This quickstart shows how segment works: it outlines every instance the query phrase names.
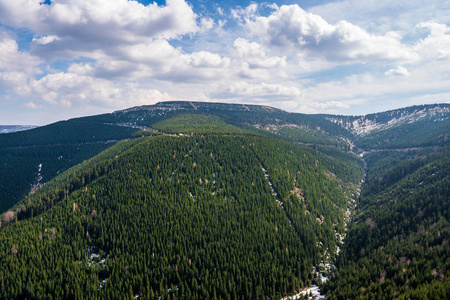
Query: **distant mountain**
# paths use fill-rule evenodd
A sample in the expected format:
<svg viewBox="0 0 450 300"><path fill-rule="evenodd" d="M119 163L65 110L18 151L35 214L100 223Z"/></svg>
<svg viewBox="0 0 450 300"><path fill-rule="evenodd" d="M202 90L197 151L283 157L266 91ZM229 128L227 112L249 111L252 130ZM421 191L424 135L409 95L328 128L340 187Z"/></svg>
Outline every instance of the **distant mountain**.
<svg viewBox="0 0 450 300"><path fill-rule="evenodd" d="M196 110L204 112L207 111L230 111L234 112L243 111L251 111L255 112L259 111L272 112L284 112L283 110L267 106L254 105L244 104L234 104L222 103L206 102L184 101L167 101L165 102L160 102L154 105L146 105L134 107L127 109L115 112L116 113L127 113L125 112L144 110L155 111L153 110L160 111L183 110L188 111Z"/></svg>
<svg viewBox="0 0 450 300"><path fill-rule="evenodd" d="M344 116L328 116L327 119L334 123L338 124L351 132L357 136L364 136L368 134L398 127L407 124L411 124L425 119L434 122L446 122L450 117L450 104L436 104L432 105L427 105L415 106L383 112L354 117Z"/></svg>
<svg viewBox="0 0 450 300"><path fill-rule="evenodd" d="M27 130L32 129L37 127L38 126L26 125L0 125L0 134L10 133L14 132Z"/></svg>

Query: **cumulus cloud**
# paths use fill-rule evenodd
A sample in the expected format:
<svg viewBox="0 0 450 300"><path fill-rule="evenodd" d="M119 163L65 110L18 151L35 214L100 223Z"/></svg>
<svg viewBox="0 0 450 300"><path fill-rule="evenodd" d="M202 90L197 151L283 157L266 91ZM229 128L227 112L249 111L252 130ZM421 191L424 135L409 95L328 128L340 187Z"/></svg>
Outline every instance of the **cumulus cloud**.
<svg viewBox="0 0 450 300"><path fill-rule="evenodd" d="M396 66L398 67L394 69L390 69L384 73L386 74L384 75L391 76L393 75L398 76L409 76L409 72L406 68L401 66Z"/></svg>
<svg viewBox="0 0 450 300"><path fill-rule="evenodd" d="M234 41L234 46L239 57L245 60L248 64L250 68L272 68L286 65L286 56L281 57L273 56L271 57L267 56L266 52L260 44L254 42L250 42L243 38L239 38Z"/></svg>
<svg viewBox="0 0 450 300"><path fill-rule="evenodd" d="M321 16L330 23L336 23L341 20L345 20L375 34L383 34L389 31L396 31L407 35L406 39L409 40L416 35L411 31L419 20L437 20L441 23L450 23L450 7L447 1L421 0L367 0L363 1L357 0L342 0L340 1L333 1L318 5L308 9L308 11Z"/></svg>
<svg viewBox="0 0 450 300"><path fill-rule="evenodd" d="M418 56L410 49L402 44L398 35L391 33L384 35L372 35L361 28L346 21L340 21L333 25L328 23L318 15L306 12L297 5L283 5L267 17L258 15L254 10L244 11L245 26L252 34L258 37L267 45L281 49L289 49L305 53L310 56L319 56L331 61L358 61L383 60L412 61L417 60Z"/></svg>
<svg viewBox="0 0 450 300"><path fill-rule="evenodd" d="M58 36L54 35L50 35L48 36L38 37L34 37L32 40L33 43L40 45L46 45L55 41L60 40L60 39Z"/></svg>
<svg viewBox="0 0 450 300"><path fill-rule="evenodd" d="M169 100L171 96L154 89L143 89L133 83L119 84L115 84L110 81L72 73L62 73L50 74L42 78L31 83L31 91L33 98L39 99L52 104L58 104L64 106L78 106L87 105L100 107L119 108L123 108L131 106L152 103L163 100Z"/></svg>
<svg viewBox="0 0 450 300"><path fill-rule="evenodd" d="M167 0L163 7L154 3L143 5L136 1L118 0L53 0L50 5L39 3L43 0L1 0L0 5L0 75L0 91L6 95L0 101L18 101L17 107L46 110L52 107L76 116L84 106L93 108L82 113L95 113L137 105L172 99L245 102L272 105L295 111L310 112L334 112L347 113L348 109L374 99L394 99L410 93L445 96L450 85L447 68L450 58L450 13L445 17L442 1L435 6L440 8L435 18L430 15L430 6L424 9L426 17L418 18L421 4L419 0L393 2L388 0L369 1L344 0L304 11L299 5L282 5L253 2L247 7L225 10L214 4L213 18L199 16L185 0ZM417 7L408 17L402 8ZM21 32L24 28L34 36L24 38Z"/></svg>
<svg viewBox="0 0 450 300"><path fill-rule="evenodd" d="M35 102L30 101L30 102L25 103L22 105L21 106L25 108L33 110L42 108L42 105L38 104L33 103Z"/></svg>
<svg viewBox="0 0 450 300"><path fill-rule="evenodd" d="M37 74L41 74L41 70L37 67L41 63L40 59L26 52L20 51L16 41L6 36L0 37L0 89L4 89L22 96L28 93L28 80Z"/></svg>
<svg viewBox="0 0 450 300"><path fill-rule="evenodd" d="M200 52L195 52L189 55L190 57L190 61L191 65L195 67L210 68L224 68L228 67L230 63L230 59L226 57L224 58L217 54L206 51L198 51Z"/></svg>
<svg viewBox="0 0 450 300"><path fill-rule="evenodd" d="M97 77L112 79L112 78L126 81L133 80L139 80L149 78L157 78L158 80L183 81L188 82L201 79L209 81L217 79L230 66L230 59L208 51L201 51L189 53L184 53L181 48L174 48L168 41L158 39L149 43L132 45L120 46L110 51L110 55L106 55L98 59L93 63L81 66L77 64L73 66L77 73L82 72L86 72Z"/></svg>
<svg viewBox="0 0 450 300"><path fill-rule="evenodd" d="M258 9L258 4L254 3L251 3L250 5L244 8L240 7L236 9L231 9L231 14L233 18L237 20L243 24L246 23L244 22L250 18L248 17L255 15Z"/></svg>
<svg viewBox="0 0 450 300"><path fill-rule="evenodd" d="M213 19L209 18L202 18L200 22L201 23L200 26L201 31L207 31L213 28L215 23Z"/></svg>
<svg viewBox="0 0 450 300"><path fill-rule="evenodd" d="M89 1L73 0L55 0L49 5L41 4L41 0L5 0L0 2L0 18L2 23L19 28L31 28L38 35L33 42L33 51L44 57L49 53L48 60L58 55L63 58L73 58L74 53L86 52L122 44L128 44L143 43L155 38L170 39L212 28L211 19L200 19L200 27L197 23L198 17L184 0L167 0L165 6L159 6L155 3L144 6L136 1L118 0L93 0Z"/></svg>
<svg viewBox="0 0 450 300"><path fill-rule="evenodd" d="M218 85L213 91L209 92L209 96L216 98L233 98L252 97L253 99L262 98L274 98L297 97L303 95L300 89L296 87L292 86L288 86L280 84L275 84L265 83L253 84L243 81L237 81L232 83L222 84Z"/></svg>
<svg viewBox="0 0 450 300"><path fill-rule="evenodd" d="M8 37L4 36L5 37L0 37L0 71L30 72L32 72L41 61L39 58L32 55L27 52L19 51L19 47L16 41Z"/></svg>
<svg viewBox="0 0 450 300"><path fill-rule="evenodd" d="M3 0L0 5L1 16L4 21L19 27L26 27L33 28L36 32L48 34L49 32L62 33L65 37L70 31L75 36L97 37L104 40L106 31L110 33L105 38L122 39L133 39L140 37L172 38L199 30L196 21L197 16L189 5L183 0L167 0L165 6L159 6L155 3L144 6L136 1L118 0L93 0L89 1L75 0L55 0L49 5L42 4L41 0ZM128 33L130 36L122 36L121 33Z"/></svg>
<svg viewBox="0 0 450 300"><path fill-rule="evenodd" d="M445 24L438 23L433 21L429 22L422 22L417 25L418 28L424 28L429 30L430 34L423 39L418 42L415 46L415 50L420 53L422 58L427 59L445 59L450 58L450 27Z"/></svg>

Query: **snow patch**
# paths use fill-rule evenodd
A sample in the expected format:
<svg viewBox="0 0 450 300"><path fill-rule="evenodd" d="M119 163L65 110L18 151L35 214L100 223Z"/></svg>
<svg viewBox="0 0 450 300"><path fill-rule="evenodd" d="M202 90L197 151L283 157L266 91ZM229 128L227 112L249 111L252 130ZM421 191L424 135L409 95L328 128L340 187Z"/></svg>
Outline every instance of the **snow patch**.
<svg viewBox="0 0 450 300"><path fill-rule="evenodd" d="M314 285L312 285L312 286L303 290L297 294L291 296L287 296L281 299L282 300L293 300L302 299L306 296L309 296L308 299L325 299L325 295L321 295L320 293L320 289L318 286Z"/></svg>

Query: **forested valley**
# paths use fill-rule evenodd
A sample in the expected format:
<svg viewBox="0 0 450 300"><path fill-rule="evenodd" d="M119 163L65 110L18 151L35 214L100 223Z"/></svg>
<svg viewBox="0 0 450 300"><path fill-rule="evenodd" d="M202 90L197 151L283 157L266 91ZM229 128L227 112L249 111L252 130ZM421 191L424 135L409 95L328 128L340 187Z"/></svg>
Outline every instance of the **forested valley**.
<svg viewBox="0 0 450 300"><path fill-rule="evenodd" d="M332 278L324 287L329 299L448 299L450 292L450 249L449 245L450 237L450 160L448 148L436 146L428 149L400 151L384 151L368 154L365 158L367 165L367 182L363 187L356 214L351 223L344 247L337 261L337 269Z"/></svg>

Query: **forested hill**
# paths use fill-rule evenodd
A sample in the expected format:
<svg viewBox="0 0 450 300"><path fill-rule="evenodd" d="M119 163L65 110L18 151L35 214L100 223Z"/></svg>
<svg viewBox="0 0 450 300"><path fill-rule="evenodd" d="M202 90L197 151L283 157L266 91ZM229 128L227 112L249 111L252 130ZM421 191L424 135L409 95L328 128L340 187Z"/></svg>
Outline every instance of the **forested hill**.
<svg viewBox="0 0 450 300"><path fill-rule="evenodd" d="M345 229L346 213L361 177L360 168L356 162L344 164L315 150L228 124L214 116L182 115L154 125L161 131L183 130L183 134L162 134L120 142L97 156L65 172L28 197L0 231L0 298L60 298L119 299L138 297L145 299L280 299L316 282L321 266L333 260Z"/></svg>
<svg viewBox="0 0 450 300"><path fill-rule="evenodd" d="M304 134L303 130L295 132L295 140L320 143L327 140L332 136L332 144L337 145L335 136L343 136L347 135L347 130L325 119L321 116L298 114L293 114L274 108L262 106L213 103L190 102L176 101L178 102L162 102L155 105L136 107L112 113L63 121L25 131L0 135L0 202L0 213L4 212L15 204L26 195L35 191L42 184L50 180L60 173L108 148L118 141L128 138L134 138L138 134L152 135L156 132L155 124L173 117L185 114L216 116L226 123L241 127L274 125L279 126L290 124L299 127L306 128L310 131ZM146 132L138 132L143 129L154 129ZM339 138L340 148L345 146Z"/></svg>
<svg viewBox="0 0 450 300"><path fill-rule="evenodd" d="M77 119L67 120L29 130L5 134L0 134L0 213L10 208L28 194L35 191L40 186L68 168L88 159L113 145L119 140L132 137L138 129Z"/></svg>
<svg viewBox="0 0 450 300"><path fill-rule="evenodd" d="M0 299L120 298L167 299L277 299L298 293L301 288L318 283L330 299L426 299L447 299L450 294L449 211L450 195L449 158L450 104L411 107L383 113L354 117L297 114L264 106L191 102L163 102L155 105L136 107L107 114L63 121L30 130L0 135L0 241Z"/></svg>
<svg viewBox="0 0 450 300"><path fill-rule="evenodd" d="M293 124L323 131L333 135L342 136L348 136L349 132L347 129L326 119L326 115L317 115L294 113L287 112L273 107L254 105L217 103L177 101L161 102L154 105L142 106L136 107L107 114L84 118L81 119L102 123L119 124L124 126L143 127L152 127L157 122L182 114L202 114L218 116L226 122L235 125L261 125L259 126Z"/></svg>
<svg viewBox="0 0 450 300"><path fill-rule="evenodd" d="M260 132L264 131L288 141L313 147L317 150L345 161L352 160L344 154L350 151L367 151L416 147L430 147L449 143L448 134L450 105L444 104L418 106L387 112L355 117L351 116L315 115L292 113L266 106L235 104L172 101L137 107L106 114L63 121L30 130L0 135L0 209L0 213L5 212L26 195L35 191L42 184L50 180L63 171L97 154L111 146L119 140L135 137L141 129L154 129L143 133L147 135L156 133L155 124L173 117L185 114L216 116L226 123L246 129L252 128Z"/></svg>

